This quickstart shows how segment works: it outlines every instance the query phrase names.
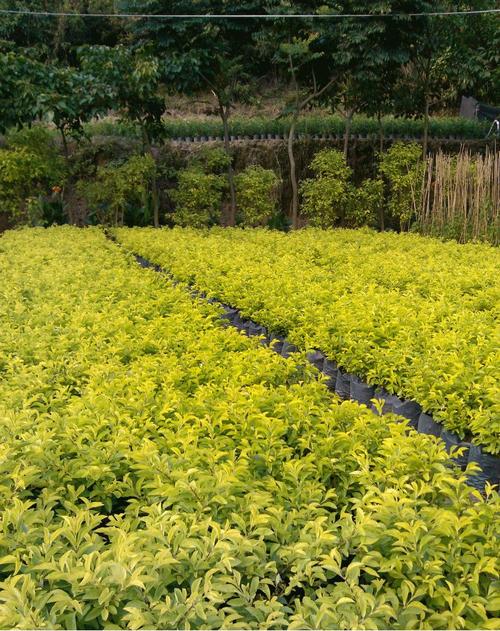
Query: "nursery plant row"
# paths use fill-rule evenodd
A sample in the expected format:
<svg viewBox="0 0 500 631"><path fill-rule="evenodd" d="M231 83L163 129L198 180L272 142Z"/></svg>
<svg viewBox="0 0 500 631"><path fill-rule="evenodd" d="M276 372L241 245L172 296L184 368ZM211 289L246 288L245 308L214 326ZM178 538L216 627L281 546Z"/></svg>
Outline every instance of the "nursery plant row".
<svg viewBox="0 0 500 631"><path fill-rule="evenodd" d="M492 123L469 120L464 118L451 117L430 119L429 133L431 137L446 139L485 139ZM230 121L230 133L233 138L272 139L276 137L281 138L288 134L290 122L289 118L266 119L257 117L241 119L235 118ZM214 139L223 137L223 126L221 120L215 119L169 120L164 121L165 137L171 139ZM342 117L335 115L323 116L305 116L297 123L297 133L308 136L343 137L346 122ZM382 131L385 136L397 138L405 137L422 139L424 131L423 121L418 119L408 119L388 117L382 119ZM354 136L371 137L379 137L380 128L377 120L361 116L353 117L350 131ZM138 132L132 126L117 122L102 121L88 126L89 131L94 134L133 135Z"/></svg>
<svg viewBox="0 0 500 631"><path fill-rule="evenodd" d="M0 628L395 628L496 628L498 624L498 493L487 485L484 497L466 485L467 473L453 466L440 440L417 433L389 415L384 423L366 407L350 402L340 403L317 378L317 371L297 354L287 359L220 321L221 308L190 296L162 275L142 270L97 229L58 228L9 231L0 239L0 621Z"/></svg>
<svg viewBox="0 0 500 631"><path fill-rule="evenodd" d="M231 142L238 141L266 141L275 140L282 141L287 139L287 135L282 133L260 133L262 134L244 135L238 135L230 134L229 139ZM193 143L216 142L222 142L225 137L218 135L195 135L191 136L174 137L170 140L175 143ZM325 133L317 134L299 133L294 136L294 140L303 140L307 139L322 140L335 140L340 141L344 137L340 134ZM410 142L421 142L422 136L417 136L390 134L384 140L402 140ZM373 140L374 136L366 134L353 134L349 136L351 140ZM455 142L462 139L458 137L450 137L443 138L430 136L430 140L441 140Z"/></svg>
<svg viewBox="0 0 500 631"><path fill-rule="evenodd" d="M468 477L468 484L483 492L487 483L498 486L500 482L500 457L485 453L481 447L461 440L458 435L445 429L428 414L422 411L421 406L416 401L402 399L389 393L382 388L371 386L356 375L346 373L333 361L329 359L319 350L307 352L307 360L326 376L326 386L344 400L353 400L368 407L377 415L395 414L406 419L409 426L421 433L441 437L448 453L452 454L452 461L464 471L470 462L477 464L481 468ZM224 311L222 318L230 324L250 336L257 336L275 352L287 358L293 353L299 352L298 348L281 335L277 335L252 320L242 318L240 311L236 308L219 302ZM174 284L179 284L168 271L139 255L133 254L137 261L143 268L151 268L160 273L167 274ZM190 296L207 299L205 292L191 289ZM208 298L211 304L217 303L216 299Z"/></svg>
<svg viewBox="0 0 500 631"><path fill-rule="evenodd" d="M500 263L498 250L485 245L457 245L414 235L378 234L367 231L325 231L310 229L288 234L262 230L227 230L215 228L207 231L188 229L161 230L137 229L118 229L115 234L127 248L142 255L208 295L240 309L244 318L250 318L304 350L320 349L346 373L357 375L370 385L382 387L391 395L417 402L425 413L462 439L479 444L489 453L498 454L500 447L499 393L497 379L500 368L498 314L499 288L496 274Z"/></svg>

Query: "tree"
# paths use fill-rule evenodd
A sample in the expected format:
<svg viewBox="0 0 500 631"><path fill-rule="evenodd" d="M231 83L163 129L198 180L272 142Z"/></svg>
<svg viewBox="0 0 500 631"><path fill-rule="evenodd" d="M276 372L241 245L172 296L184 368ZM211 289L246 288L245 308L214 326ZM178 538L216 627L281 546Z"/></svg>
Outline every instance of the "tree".
<svg viewBox="0 0 500 631"><path fill-rule="evenodd" d="M16 48L36 48L39 59L63 62L69 65L74 65L76 61L77 47L86 44L92 45L97 44L116 45L123 30L123 20L100 17L83 17L62 15L54 18L21 14L2 15L0 22L0 40L10 41ZM0 9L14 10L45 11L80 14L95 13L113 13L115 6L114 0L36 0L0 0Z"/></svg>
<svg viewBox="0 0 500 631"><path fill-rule="evenodd" d="M165 82L170 88L193 95L202 90L210 90L216 99L218 113L223 123L225 151L230 155L230 117L235 101L248 99L253 94L251 78L256 75L256 58L254 46L254 32L257 24L252 20L229 20L205 19L203 14L240 14L261 12L266 3L261 0L249 0L236 3L231 0L201 0L195 4L190 0L123 0L119 6L131 12L154 14L158 13L199 14L200 18L166 21L143 18L133 22L131 29L134 42L140 46L148 46L162 61L162 70ZM230 195L229 225L234 225L236 216L236 195L232 160L226 169Z"/></svg>
<svg viewBox="0 0 500 631"><path fill-rule="evenodd" d="M304 212L312 224L324 228L333 226L336 221L344 218L346 208L348 204L351 188L349 181L352 171L346 162L344 155L337 150L325 149L316 153L309 167L316 177L305 179L301 184L301 192L304 199Z"/></svg>
<svg viewBox="0 0 500 631"><path fill-rule="evenodd" d="M401 77L398 87L397 108L406 114L423 116L424 123L423 144L422 150L425 158L428 151L428 140L430 111L433 104L447 100L449 95L445 96L445 92L451 89L448 72L451 60L450 40L448 36L450 23L447 19L440 20L433 16L422 16L413 19L413 33L410 45L411 53L408 63L402 67ZM419 12L439 11L448 8L446 0L440 0L433 2L424 0L416 3L415 10Z"/></svg>
<svg viewBox="0 0 500 631"><path fill-rule="evenodd" d="M329 93L330 102L345 118L344 147L344 154L347 160L351 126L353 117L356 113L369 110L380 118L392 103L392 91L400 66L408 61L410 52L408 41L408 33L411 29L411 20L403 17L393 17L389 19L383 15L408 12L408 0L375 0L369 3L362 0L346 0L340 9L336 3L325 3L322 12L352 15L370 13L372 18L362 18L348 17L337 20L325 20L325 25L321 24L322 45L329 51L329 58L336 69L336 79L334 87Z"/></svg>
<svg viewBox="0 0 500 631"><path fill-rule="evenodd" d="M143 143L143 152L153 156L152 143L163 139L164 131L162 117L165 112L165 100L160 94L161 78L160 67L158 59L140 50L135 50L122 46L111 48L103 46L84 47L79 53L83 69L97 77L99 86L106 86L109 91L109 103L119 114L123 118L139 127ZM155 227L159 227L159 192L155 173L152 178L153 219Z"/></svg>
<svg viewBox="0 0 500 631"><path fill-rule="evenodd" d="M348 166L344 155L340 151L332 149L324 149L316 153L309 167L316 177L303 180L301 184L301 191L303 198L303 212L312 225L327 228L339 223L343 226L357 227L373 223L383 202L383 190L384 184L382 180L367 179L357 188L351 183L352 169Z"/></svg>
<svg viewBox="0 0 500 631"><path fill-rule="evenodd" d="M35 120L39 114L37 103L39 89L45 75L44 66L26 55L11 51L0 53L0 75L2 79L0 83L0 131L4 132L11 127L20 127Z"/></svg>
<svg viewBox="0 0 500 631"><path fill-rule="evenodd" d="M388 183L390 192L388 206L389 210L393 216L398 218L401 230L409 229L413 218L417 215L421 203L422 191L422 184L425 168L425 164L421 157L419 145L411 143L396 143L384 154L380 162L379 170Z"/></svg>
<svg viewBox="0 0 500 631"><path fill-rule="evenodd" d="M34 52L28 50L26 55L13 52L0 54L0 70L3 79L0 85L0 128L4 130L16 126L31 125L36 119L51 120L60 133L66 159L68 158L67 137L80 138L84 135L83 124L103 111L108 105L109 89L104 85L98 85L94 76L76 69L38 61L29 56Z"/></svg>
<svg viewBox="0 0 500 631"><path fill-rule="evenodd" d="M69 153L67 139L71 137L78 140L84 137L84 123L108 110L111 95L109 86L98 81L94 74L68 67L63 67L51 64L42 66L40 76L43 84L37 86L38 90L36 104L37 115L40 118L49 116L60 133L65 157L68 161Z"/></svg>
<svg viewBox="0 0 500 631"><path fill-rule="evenodd" d="M412 29L408 37L410 48L410 60L403 66L398 88L396 105L399 112L408 115L422 116L424 121L423 156L427 156L430 115L433 108L443 109L457 104L460 94L476 89L482 95L498 96L498 45L500 41L496 16L464 15L440 17L430 15L412 19ZM415 12L452 11L494 8L495 4L490 0L475 0L464 2L413 0Z"/></svg>
<svg viewBox="0 0 500 631"><path fill-rule="evenodd" d="M454 87L453 97L455 105L462 94L469 94L474 95L479 99L495 104L500 103L500 59L499 55L500 45L500 31L498 23L498 15L494 14L454 17L448 27L448 36L452 50L452 62L449 69L450 80ZM498 8L497 3L493 0L473 0L473 2L463 3L461 8L471 8L479 10Z"/></svg>
<svg viewBox="0 0 500 631"><path fill-rule="evenodd" d="M58 190L62 188L66 174L65 165L49 131L40 125L30 129L14 130L6 135L6 148L0 149L0 205L3 211L8 213L16 221L28 221L38 216L51 187L55 186Z"/></svg>
<svg viewBox="0 0 500 631"><path fill-rule="evenodd" d="M292 115L288 132L287 145L292 193L291 208L291 219L293 228L298 228L299 204L299 190L296 172L294 145L297 124L303 112L332 87L336 78L335 70L331 71L329 51L323 45L324 41L319 28L315 28L312 19L288 19L284 18L273 21L272 28L266 27L259 35L259 47L264 56L270 56L269 51L273 51L272 60L289 79L292 97L285 105L283 113ZM300 2L278 2L272 11L282 13L285 17L286 13L315 13L321 9L322 3Z"/></svg>

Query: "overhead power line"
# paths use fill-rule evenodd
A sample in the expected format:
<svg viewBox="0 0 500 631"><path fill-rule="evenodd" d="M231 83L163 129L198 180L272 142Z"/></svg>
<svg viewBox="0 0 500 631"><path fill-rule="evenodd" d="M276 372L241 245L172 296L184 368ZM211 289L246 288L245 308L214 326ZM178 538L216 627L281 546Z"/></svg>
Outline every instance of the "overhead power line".
<svg viewBox="0 0 500 631"><path fill-rule="evenodd" d="M500 14L500 9L471 10L467 11L444 11L413 13L361 14L329 14L325 13L319 14L146 14L124 13L90 13L56 12L0 9L0 15L20 15L38 17L55 17L110 18L136 19L141 18L170 20L179 19L256 19L304 19L308 18L323 19L343 19L347 18L364 19L376 18L433 17L469 16L485 14Z"/></svg>

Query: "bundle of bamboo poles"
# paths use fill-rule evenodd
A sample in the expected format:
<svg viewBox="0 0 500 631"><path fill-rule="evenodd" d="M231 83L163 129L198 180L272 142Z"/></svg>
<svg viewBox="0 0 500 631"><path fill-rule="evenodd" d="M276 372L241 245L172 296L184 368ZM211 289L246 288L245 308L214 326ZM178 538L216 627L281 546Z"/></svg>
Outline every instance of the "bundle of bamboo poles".
<svg viewBox="0 0 500 631"><path fill-rule="evenodd" d="M420 231L426 234L454 238L461 242L472 240L485 240L496 244L500 244L500 152L488 151L484 154L472 154L465 150L454 156L445 154L441 150L427 159L424 172L421 201L417 214L417 221Z"/></svg>

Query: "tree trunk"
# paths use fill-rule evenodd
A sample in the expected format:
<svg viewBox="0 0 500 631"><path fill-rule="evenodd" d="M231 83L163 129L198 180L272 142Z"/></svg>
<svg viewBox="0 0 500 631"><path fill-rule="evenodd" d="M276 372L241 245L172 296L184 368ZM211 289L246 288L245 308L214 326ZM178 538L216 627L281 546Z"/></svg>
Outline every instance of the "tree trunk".
<svg viewBox="0 0 500 631"><path fill-rule="evenodd" d="M424 122L423 146L423 159L425 160L427 156L428 152L428 147L429 125L429 110L430 108L429 97L426 93L425 101Z"/></svg>
<svg viewBox="0 0 500 631"><path fill-rule="evenodd" d="M67 176L69 176L69 150L67 142L66 133L65 135L64 127L59 128L61 136L65 163L66 171ZM64 188L61 196L64 201ZM71 216L71 210L70 213L70 222L73 223Z"/></svg>
<svg viewBox="0 0 500 631"><path fill-rule="evenodd" d="M228 220L229 226L234 226L236 222L236 194L234 180L234 171L232 163L232 158L230 149L229 130L229 116L228 107L223 105L219 101L219 109L223 124L224 136L224 148L226 152L231 159L228 166L227 172L227 176L230 194L230 214Z"/></svg>
<svg viewBox="0 0 500 631"><path fill-rule="evenodd" d="M64 41L66 26L66 16L59 16L57 20L57 26L55 32L53 44L52 48L53 54L53 59L57 59L61 48L61 45Z"/></svg>
<svg viewBox="0 0 500 631"><path fill-rule="evenodd" d="M378 127L379 139L379 151L382 155L384 148L384 132L382 122L381 114L379 111L377 114Z"/></svg>
<svg viewBox="0 0 500 631"><path fill-rule="evenodd" d="M157 180L156 176L156 172L154 172L152 178L151 184L152 190L152 195L153 217L153 223L155 228L160 228L159 213L159 193Z"/></svg>
<svg viewBox="0 0 500 631"><path fill-rule="evenodd" d="M293 116L288 135L288 141L287 145L290 170L290 177L292 192L291 215L293 229L298 229L298 186L296 172L296 165L294 153L294 140L295 132L298 116L298 111L295 111Z"/></svg>
<svg viewBox="0 0 500 631"><path fill-rule="evenodd" d="M155 228L160 228L159 215L159 195L158 184L156 174L156 166L153 173L151 183L151 197L153 213L153 224ZM155 166L156 162L153 154L151 141L148 133L145 127L141 126L143 145L143 154L149 153L155 162Z"/></svg>
<svg viewBox="0 0 500 631"><path fill-rule="evenodd" d="M346 115L344 135L344 146L343 150L345 158L347 162L348 157L348 153L350 136L350 132L353 114L351 109Z"/></svg>
<svg viewBox="0 0 500 631"><path fill-rule="evenodd" d="M383 202L379 207L378 217L379 223L379 229L381 232L385 231L385 224L384 207Z"/></svg>
<svg viewBox="0 0 500 631"><path fill-rule="evenodd" d="M66 135L64 131L64 128L60 127L59 130L61 135L63 148L63 151L66 164L66 166L69 160L69 152Z"/></svg>

